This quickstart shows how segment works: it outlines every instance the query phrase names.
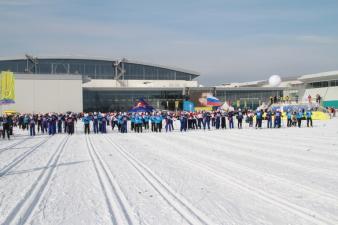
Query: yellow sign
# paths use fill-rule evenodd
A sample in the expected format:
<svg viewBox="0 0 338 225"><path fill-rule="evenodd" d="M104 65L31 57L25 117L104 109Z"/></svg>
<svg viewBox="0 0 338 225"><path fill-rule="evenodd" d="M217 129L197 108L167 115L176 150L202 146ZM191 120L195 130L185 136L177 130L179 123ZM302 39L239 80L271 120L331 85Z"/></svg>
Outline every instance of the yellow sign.
<svg viewBox="0 0 338 225"><path fill-rule="evenodd" d="M175 109L178 109L179 105L179 101L175 101Z"/></svg>
<svg viewBox="0 0 338 225"><path fill-rule="evenodd" d="M14 103L15 97L15 80L14 75L12 72L8 71L2 71L0 77L0 104L7 104Z"/></svg>
<svg viewBox="0 0 338 225"><path fill-rule="evenodd" d="M195 111L212 111L212 107L195 107Z"/></svg>

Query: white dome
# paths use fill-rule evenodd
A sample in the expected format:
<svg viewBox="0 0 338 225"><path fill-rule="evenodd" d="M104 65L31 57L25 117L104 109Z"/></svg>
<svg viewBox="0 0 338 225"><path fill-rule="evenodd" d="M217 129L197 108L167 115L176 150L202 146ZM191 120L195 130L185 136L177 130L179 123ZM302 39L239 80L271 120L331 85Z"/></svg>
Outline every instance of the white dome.
<svg viewBox="0 0 338 225"><path fill-rule="evenodd" d="M273 87L275 87L279 86L282 81L280 76L278 75L272 75L269 79L269 85Z"/></svg>

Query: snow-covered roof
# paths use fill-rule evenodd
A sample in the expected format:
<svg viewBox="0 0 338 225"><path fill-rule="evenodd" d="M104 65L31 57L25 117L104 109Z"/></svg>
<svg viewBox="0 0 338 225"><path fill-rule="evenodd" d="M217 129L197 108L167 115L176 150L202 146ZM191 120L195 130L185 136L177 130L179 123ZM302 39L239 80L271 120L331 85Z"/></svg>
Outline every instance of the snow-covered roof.
<svg viewBox="0 0 338 225"><path fill-rule="evenodd" d="M309 82L320 81L327 80L338 79L338 71L327 71L329 72L324 72L312 74L304 75L301 76L297 79L305 82Z"/></svg>

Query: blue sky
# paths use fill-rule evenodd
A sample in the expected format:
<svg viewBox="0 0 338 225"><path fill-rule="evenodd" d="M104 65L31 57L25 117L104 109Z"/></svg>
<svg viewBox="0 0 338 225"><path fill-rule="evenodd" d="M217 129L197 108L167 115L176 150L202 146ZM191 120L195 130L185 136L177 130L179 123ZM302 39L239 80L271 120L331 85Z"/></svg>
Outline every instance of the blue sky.
<svg viewBox="0 0 338 225"><path fill-rule="evenodd" d="M232 81L244 81L268 78L272 74L279 74L283 76L297 75L338 69L338 0L286 0L282 1L276 0L176 0L164 1L160 0L128 1L58 0L0 0L0 56L6 57L15 56L23 56L26 52L35 55L60 55L99 56L115 58L128 58L146 62L174 66L201 72L200 82L209 85Z"/></svg>

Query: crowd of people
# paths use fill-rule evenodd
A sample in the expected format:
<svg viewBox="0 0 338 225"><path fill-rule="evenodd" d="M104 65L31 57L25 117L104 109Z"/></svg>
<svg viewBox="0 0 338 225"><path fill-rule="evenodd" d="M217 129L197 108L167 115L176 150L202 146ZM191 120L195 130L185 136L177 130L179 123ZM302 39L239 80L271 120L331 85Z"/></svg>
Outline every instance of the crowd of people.
<svg viewBox="0 0 338 225"><path fill-rule="evenodd" d="M128 113L124 112L100 113L73 113L69 112L64 114L51 113L45 114L28 114L6 115L0 118L0 131L2 134L2 138L9 138L13 133L13 127L27 131L31 136L35 136L37 133L42 134L54 135L58 133L65 133L72 135L76 130L76 124L80 122L84 125L83 129L85 134L96 133L105 133L116 130L121 133L133 132L137 133L148 132L172 132L174 129L184 132L191 130L232 129L236 127L242 130L244 122L249 125L245 126L260 129L266 124L266 128L278 128L282 127L283 119L283 113L278 109L274 111L270 110L243 110L239 109L228 111L220 110L210 111L188 112L181 111L179 112L164 112L166 111ZM310 108L306 110L302 109L298 111L289 110L285 113L286 127L302 127L302 121L306 119L306 127L313 127L312 112ZM173 124L180 126L175 128Z"/></svg>

